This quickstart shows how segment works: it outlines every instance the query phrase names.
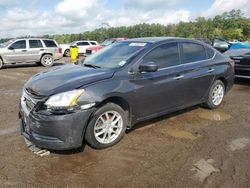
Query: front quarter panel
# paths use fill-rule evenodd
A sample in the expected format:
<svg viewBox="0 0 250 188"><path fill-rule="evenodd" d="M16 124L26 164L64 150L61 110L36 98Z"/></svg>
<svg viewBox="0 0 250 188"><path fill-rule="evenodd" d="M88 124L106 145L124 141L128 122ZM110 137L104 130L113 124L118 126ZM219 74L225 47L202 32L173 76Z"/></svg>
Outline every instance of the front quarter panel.
<svg viewBox="0 0 250 188"><path fill-rule="evenodd" d="M123 99L127 102L130 107L132 107L132 102L135 95L135 86L131 80L133 80L134 76L129 74L130 73L122 72L116 72L114 76L112 78L97 82L94 83L90 85L88 85L84 87L85 93L78 100L79 105L83 105L93 103L97 104L94 106L97 106L104 101L110 98L115 97L119 97Z"/></svg>

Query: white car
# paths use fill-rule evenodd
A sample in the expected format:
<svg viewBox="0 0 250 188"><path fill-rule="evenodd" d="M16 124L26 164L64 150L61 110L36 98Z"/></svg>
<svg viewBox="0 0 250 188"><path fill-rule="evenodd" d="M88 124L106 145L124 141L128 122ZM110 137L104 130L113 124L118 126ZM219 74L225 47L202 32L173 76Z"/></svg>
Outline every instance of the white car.
<svg viewBox="0 0 250 188"><path fill-rule="evenodd" d="M62 47L62 51L65 57L66 56L70 56L70 46L77 46L78 48L78 53L80 54L84 54L86 53L86 49L90 47L99 46L98 42L94 41L90 41L84 40L86 41L75 41L69 44L60 44L61 49Z"/></svg>

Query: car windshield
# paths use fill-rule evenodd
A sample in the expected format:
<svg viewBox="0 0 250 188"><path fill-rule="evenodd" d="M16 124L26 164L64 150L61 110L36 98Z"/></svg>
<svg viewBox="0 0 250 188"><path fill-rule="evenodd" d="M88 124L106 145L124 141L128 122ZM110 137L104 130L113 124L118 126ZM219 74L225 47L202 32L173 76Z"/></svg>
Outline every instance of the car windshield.
<svg viewBox="0 0 250 188"><path fill-rule="evenodd" d="M111 45L114 41L115 40L109 39L105 40L101 45L103 46L107 46Z"/></svg>
<svg viewBox="0 0 250 188"><path fill-rule="evenodd" d="M88 57L84 60L83 65L101 68L109 68L111 69L121 67L128 63L128 60L137 53L148 45L148 43L136 42L120 42L106 47L100 51Z"/></svg>
<svg viewBox="0 0 250 188"><path fill-rule="evenodd" d="M0 48L4 48L8 46L9 44L13 42L13 40L10 40L4 43L0 44Z"/></svg>

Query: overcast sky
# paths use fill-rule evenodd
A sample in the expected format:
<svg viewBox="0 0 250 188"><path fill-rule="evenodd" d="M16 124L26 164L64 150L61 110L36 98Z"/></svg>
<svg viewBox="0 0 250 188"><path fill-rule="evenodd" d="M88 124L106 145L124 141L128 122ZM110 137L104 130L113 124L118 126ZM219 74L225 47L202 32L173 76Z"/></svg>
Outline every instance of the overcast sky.
<svg viewBox="0 0 250 188"><path fill-rule="evenodd" d="M162 24L175 23L181 21L189 21L199 16L212 17L225 11L229 11L232 9L240 9L244 12L246 16L250 16L250 0L166 0L21 0L0 0L0 38L13 37L28 35L58 34L67 33L78 33L99 28L103 22L107 23L111 26L127 26L139 23L158 23Z"/></svg>

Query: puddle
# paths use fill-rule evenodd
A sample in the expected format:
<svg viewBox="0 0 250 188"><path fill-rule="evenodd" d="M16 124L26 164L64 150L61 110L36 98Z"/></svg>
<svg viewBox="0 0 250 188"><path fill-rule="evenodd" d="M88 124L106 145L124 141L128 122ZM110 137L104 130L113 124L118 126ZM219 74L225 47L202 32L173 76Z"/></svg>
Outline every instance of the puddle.
<svg viewBox="0 0 250 188"><path fill-rule="evenodd" d="M189 132L176 129L168 129L167 132L167 134L173 137L178 138L193 140L197 139L197 137L196 137L191 133Z"/></svg>
<svg viewBox="0 0 250 188"><path fill-rule="evenodd" d="M213 159L207 159L209 160L202 159L200 160L196 163L194 164L192 169L190 170L197 171L196 176L199 180L200 181L202 182L208 177L214 173L220 172L220 170L219 169L214 167L212 164L214 161Z"/></svg>
<svg viewBox="0 0 250 188"><path fill-rule="evenodd" d="M229 148L231 151L239 150L245 148L249 143L250 145L250 139L248 138L239 138L234 140L230 143Z"/></svg>
<svg viewBox="0 0 250 188"><path fill-rule="evenodd" d="M217 121L225 121L232 118L230 115L222 112L214 111L206 111L199 113L198 116L203 119Z"/></svg>

